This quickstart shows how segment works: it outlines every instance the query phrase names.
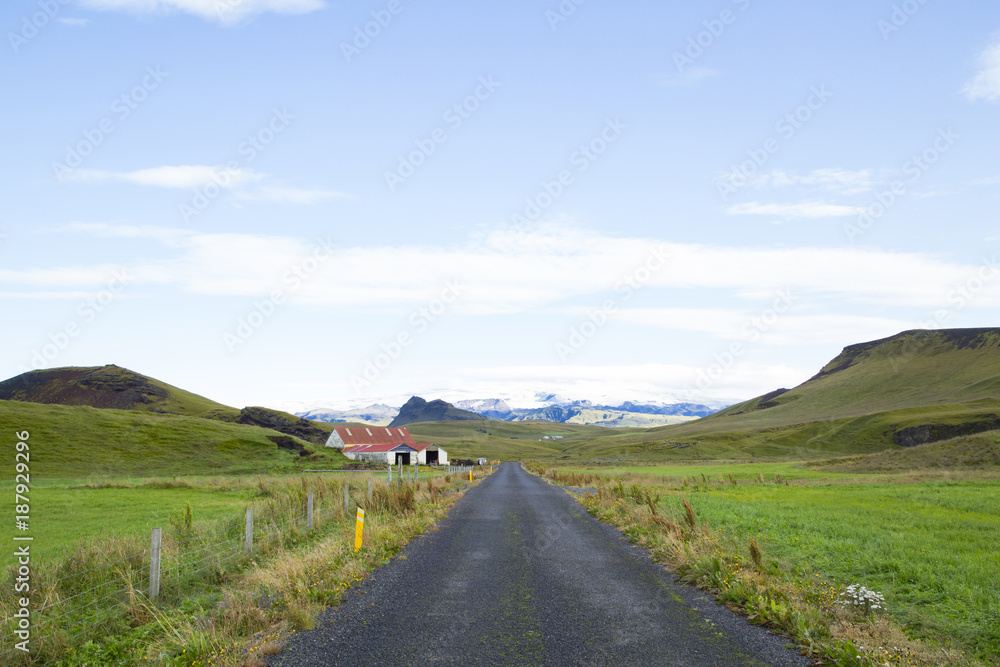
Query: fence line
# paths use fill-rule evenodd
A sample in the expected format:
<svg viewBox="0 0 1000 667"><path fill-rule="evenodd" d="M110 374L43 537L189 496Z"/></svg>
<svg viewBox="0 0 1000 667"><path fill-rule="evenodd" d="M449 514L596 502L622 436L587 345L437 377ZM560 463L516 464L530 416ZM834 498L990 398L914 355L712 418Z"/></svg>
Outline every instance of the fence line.
<svg viewBox="0 0 1000 667"><path fill-rule="evenodd" d="M32 603L29 646L35 654L41 644L71 646L110 617L121 616L133 599L150 600L183 594L188 581L212 565L227 565L242 556L248 564L252 555L246 552L246 535L241 524L238 528L230 518L228 526L201 535L170 541L161 538L158 547L159 562L154 561L152 547L66 576L31 584L30 597ZM288 509L253 518L249 525L255 550L269 551L282 542L294 531L308 531L309 508L304 497ZM19 598L30 594L12 592L0 597L0 611L3 615L0 631L0 665L15 665L29 655L15 648L19 620L13 616ZM311 492L313 526L321 525L327 519L345 516L339 492L328 492L315 496ZM343 487L349 490L351 482L343 482ZM359 484L357 491L365 491Z"/></svg>

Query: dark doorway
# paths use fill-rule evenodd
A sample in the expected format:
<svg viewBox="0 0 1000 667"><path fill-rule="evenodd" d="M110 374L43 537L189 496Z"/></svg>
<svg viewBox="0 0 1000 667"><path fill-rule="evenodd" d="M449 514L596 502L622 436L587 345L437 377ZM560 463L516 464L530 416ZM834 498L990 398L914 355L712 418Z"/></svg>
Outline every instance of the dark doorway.
<svg viewBox="0 0 1000 667"><path fill-rule="evenodd" d="M396 453L396 465L402 464L405 465L410 465L410 453Z"/></svg>
<svg viewBox="0 0 1000 667"><path fill-rule="evenodd" d="M439 450L427 450L426 455L426 462L428 465L432 464L436 465L439 461Z"/></svg>

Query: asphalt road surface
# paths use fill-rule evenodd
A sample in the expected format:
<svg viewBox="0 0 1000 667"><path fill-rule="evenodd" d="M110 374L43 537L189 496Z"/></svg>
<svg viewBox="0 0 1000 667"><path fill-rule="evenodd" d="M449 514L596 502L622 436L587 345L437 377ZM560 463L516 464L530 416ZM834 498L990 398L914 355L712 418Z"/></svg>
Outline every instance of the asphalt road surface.
<svg viewBox="0 0 1000 667"><path fill-rule="evenodd" d="M439 528L416 539L405 548L406 560L395 559L350 591L344 603L323 612L315 630L294 636L281 653L268 659L271 667L450 665L664 665L718 667L811 664L787 647L789 641L753 625L695 589L675 584L669 572L652 562L645 551L628 543L617 531L590 517L567 493L509 463L465 494Z"/></svg>

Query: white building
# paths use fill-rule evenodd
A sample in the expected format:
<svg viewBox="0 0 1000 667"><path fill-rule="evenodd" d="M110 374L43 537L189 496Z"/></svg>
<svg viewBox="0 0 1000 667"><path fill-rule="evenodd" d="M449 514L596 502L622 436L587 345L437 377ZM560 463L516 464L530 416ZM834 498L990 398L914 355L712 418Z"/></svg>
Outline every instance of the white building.
<svg viewBox="0 0 1000 667"><path fill-rule="evenodd" d="M341 450L349 459L377 463L386 463L410 465L415 461L423 465L448 464L447 452L432 443L416 443L406 429L402 428L351 426L353 427L335 427L324 446Z"/></svg>

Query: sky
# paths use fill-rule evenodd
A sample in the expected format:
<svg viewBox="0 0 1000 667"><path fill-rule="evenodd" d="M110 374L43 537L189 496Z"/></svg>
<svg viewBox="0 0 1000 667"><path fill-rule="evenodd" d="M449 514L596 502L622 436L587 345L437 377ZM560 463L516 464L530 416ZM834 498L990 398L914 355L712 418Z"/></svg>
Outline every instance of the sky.
<svg viewBox="0 0 1000 667"><path fill-rule="evenodd" d="M912 329L996 326L1000 294L1000 6L993 0L840 0L836 2L521 0L493 3L421 0L15 0L0 6L4 90L0 233L1 376L10 377L35 368L116 364L233 406L260 405L292 410L402 403L410 395L451 400L500 397L527 408L546 395L589 401L731 402L804 382L846 346Z"/></svg>

